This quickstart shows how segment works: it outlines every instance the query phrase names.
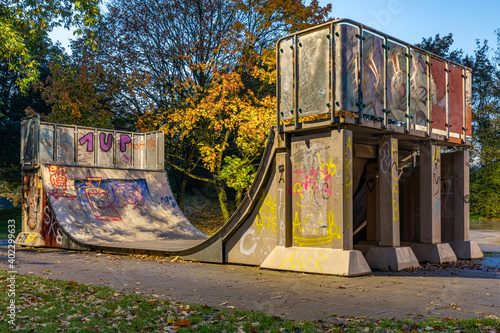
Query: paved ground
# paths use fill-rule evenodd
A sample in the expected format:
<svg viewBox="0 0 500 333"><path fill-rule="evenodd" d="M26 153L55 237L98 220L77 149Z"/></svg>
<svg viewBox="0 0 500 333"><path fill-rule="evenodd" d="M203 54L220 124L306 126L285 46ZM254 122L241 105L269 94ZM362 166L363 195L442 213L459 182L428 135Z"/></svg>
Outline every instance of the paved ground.
<svg viewBox="0 0 500 333"><path fill-rule="evenodd" d="M96 285L107 285L122 291L161 295L176 301L214 305L221 308L232 307L243 309L260 310L291 319L308 320L327 319L334 314L344 316L365 316L371 318L421 319L428 316L459 318L479 317L489 315L500 316L500 253L487 254L485 259L480 261L464 261L446 268L436 266L410 272L388 273L377 272L368 276L352 278L263 270L256 267L168 261L158 262L131 257L83 252L73 252L50 249L27 250L18 248L16 254L18 273L35 275ZM6 258L6 246L0 246L0 256ZM8 269L3 264L0 268Z"/></svg>

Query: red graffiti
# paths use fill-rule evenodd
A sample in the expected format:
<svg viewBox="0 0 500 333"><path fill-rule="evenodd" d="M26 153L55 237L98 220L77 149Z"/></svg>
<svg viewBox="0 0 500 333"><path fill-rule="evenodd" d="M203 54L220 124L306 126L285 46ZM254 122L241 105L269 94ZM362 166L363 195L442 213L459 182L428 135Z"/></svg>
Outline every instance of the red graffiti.
<svg viewBox="0 0 500 333"><path fill-rule="evenodd" d="M101 177L87 177L87 179L91 185L85 188L85 193L89 202L92 211L94 215L98 220L105 221L121 221L122 219L116 211L110 199L106 190L100 188L100 184L102 179ZM98 182L96 187L93 182Z"/></svg>
<svg viewBox="0 0 500 333"><path fill-rule="evenodd" d="M67 192L67 186L68 180L66 175L67 171L66 167L62 166L54 165L50 165L49 167L50 179L50 183L55 191L49 192L47 194L54 196L55 199L61 197L70 198L72 201L77 195L73 195Z"/></svg>

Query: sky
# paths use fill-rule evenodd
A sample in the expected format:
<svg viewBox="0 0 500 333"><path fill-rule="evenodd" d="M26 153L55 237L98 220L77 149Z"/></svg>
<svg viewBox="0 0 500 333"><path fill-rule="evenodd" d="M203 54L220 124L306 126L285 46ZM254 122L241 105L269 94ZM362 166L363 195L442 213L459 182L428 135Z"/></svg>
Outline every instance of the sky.
<svg viewBox="0 0 500 333"><path fill-rule="evenodd" d="M336 18L348 18L381 31L411 44L421 43L423 37L433 37L437 34L444 36L449 33L453 34L454 42L452 49L463 49L466 54L472 55L476 49L476 39L482 41L487 38L489 47L496 50L497 40L495 30L500 29L500 0L454 0L323 0L319 0L321 6L332 3L332 16ZM61 28L54 31L51 35L52 40L59 40L64 47L68 50L69 40L73 36L70 32Z"/></svg>
<svg viewBox="0 0 500 333"><path fill-rule="evenodd" d="M454 41L452 49L463 49L465 53L472 55L476 49L476 39L482 41L487 38L489 47L496 49L497 41L495 30L500 29L500 0L471 0L467 1L461 0L333 0L319 0L320 5L332 4L332 15L336 18L348 18L381 31L389 35L411 44L421 43L423 37L433 37L437 34L444 36L452 32Z"/></svg>

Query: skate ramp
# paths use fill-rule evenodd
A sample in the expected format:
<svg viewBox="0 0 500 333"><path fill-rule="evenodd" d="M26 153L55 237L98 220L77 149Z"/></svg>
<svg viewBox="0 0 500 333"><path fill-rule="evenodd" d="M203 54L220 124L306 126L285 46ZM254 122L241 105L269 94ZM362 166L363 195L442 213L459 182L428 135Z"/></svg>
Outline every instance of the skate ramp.
<svg viewBox="0 0 500 333"><path fill-rule="evenodd" d="M84 168L77 166L51 165L43 165L41 171L46 196L61 228L75 243L85 245L142 248L161 248L167 250L189 248L209 238L209 236L200 231L189 222L177 205L167 179L167 172L102 168Z"/></svg>

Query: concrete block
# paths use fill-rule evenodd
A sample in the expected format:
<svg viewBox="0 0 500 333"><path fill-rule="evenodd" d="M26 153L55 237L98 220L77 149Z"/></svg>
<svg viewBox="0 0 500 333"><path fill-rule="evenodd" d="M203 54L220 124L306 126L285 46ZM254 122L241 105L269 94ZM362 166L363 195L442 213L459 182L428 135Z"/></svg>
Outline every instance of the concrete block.
<svg viewBox="0 0 500 333"><path fill-rule="evenodd" d="M446 243L427 244L421 243L412 243L411 248L416 256L420 263L426 262L435 263L439 263L452 262L458 260L450 244Z"/></svg>
<svg viewBox="0 0 500 333"><path fill-rule="evenodd" d="M370 267L360 251L352 250L321 248L291 247L276 246L267 258L263 262L260 267L271 269L313 273L338 275L345 276L356 276L365 275L371 273Z"/></svg>
<svg viewBox="0 0 500 333"><path fill-rule="evenodd" d="M371 269L385 271L392 270L399 271L408 268L415 268L420 266L417 258L410 247L380 247L373 246L369 250L365 257Z"/></svg>
<svg viewBox="0 0 500 333"><path fill-rule="evenodd" d="M474 241L470 240L466 241L457 240L449 242L449 243L452 248L458 259L474 259L483 258L483 254L478 244Z"/></svg>

